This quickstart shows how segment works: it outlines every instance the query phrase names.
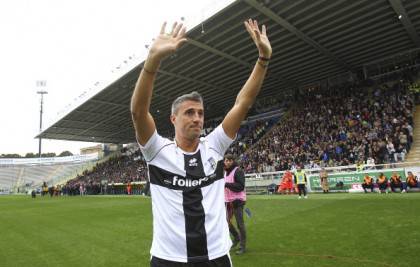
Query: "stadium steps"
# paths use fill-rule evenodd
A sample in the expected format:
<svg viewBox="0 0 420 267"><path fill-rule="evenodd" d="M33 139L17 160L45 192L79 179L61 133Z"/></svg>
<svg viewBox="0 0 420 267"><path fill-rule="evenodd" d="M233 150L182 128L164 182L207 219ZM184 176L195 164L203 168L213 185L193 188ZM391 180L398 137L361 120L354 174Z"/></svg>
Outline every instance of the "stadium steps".
<svg viewBox="0 0 420 267"><path fill-rule="evenodd" d="M420 161L420 105L416 105L416 110L414 116L414 122L413 139L413 143L409 153L408 154L405 161L410 162L416 162Z"/></svg>
<svg viewBox="0 0 420 267"><path fill-rule="evenodd" d="M17 187L22 185L24 180L23 178L24 176L25 171L24 168L20 168L19 173L17 179L16 185Z"/></svg>
<svg viewBox="0 0 420 267"><path fill-rule="evenodd" d="M21 169L19 168L7 166L7 167L0 168L0 188L7 188L9 189L16 185L16 183L18 179L18 177L22 175L21 173Z"/></svg>
<svg viewBox="0 0 420 267"><path fill-rule="evenodd" d="M53 170L53 171L49 173L45 180L47 181L51 181L58 176L58 173L64 169L64 166L58 166L58 167Z"/></svg>
<svg viewBox="0 0 420 267"><path fill-rule="evenodd" d="M62 174L58 175L57 176L54 180L54 184L64 184L73 179L76 179L79 174L81 174L86 171L91 172L94 168L94 167L115 157L121 156L121 152L114 152L96 161L89 162L85 164L76 166L74 169L70 170L64 170L66 171Z"/></svg>

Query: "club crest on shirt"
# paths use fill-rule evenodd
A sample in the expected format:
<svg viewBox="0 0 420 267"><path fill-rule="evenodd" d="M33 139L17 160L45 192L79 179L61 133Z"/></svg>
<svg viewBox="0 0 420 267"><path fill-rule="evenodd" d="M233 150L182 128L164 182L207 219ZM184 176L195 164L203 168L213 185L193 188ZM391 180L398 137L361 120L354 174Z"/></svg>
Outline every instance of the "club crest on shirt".
<svg viewBox="0 0 420 267"><path fill-rule="evenodd" d="M211 156L208 160L208 162L209 162L211 167L213 170L217 168L216 167L217 164L214 158L212 157Z"/></svg>
<svg viewBox="0 0 420 267"><path fill-rule="evenodd" d="M198 166L197 159L195 158L193 158L189 160L189 165L190 167L194 167Z"/></svg>

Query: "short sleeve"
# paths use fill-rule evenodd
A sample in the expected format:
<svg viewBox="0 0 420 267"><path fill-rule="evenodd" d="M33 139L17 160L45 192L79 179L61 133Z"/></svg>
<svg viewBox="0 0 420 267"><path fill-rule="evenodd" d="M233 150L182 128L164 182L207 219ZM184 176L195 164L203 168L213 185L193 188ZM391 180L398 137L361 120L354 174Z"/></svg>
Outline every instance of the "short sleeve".
<svg viewBox="0 0 420 267"><path fill-rule="evenodd" d="M222 124L220 124L206 137L207 143L208 141L209 146L215 150L223 157L226 151L233 142L235 140L227 136L222 126Z"/></svg>
<svg viewBox="0 0 420 267"><path fill-rule="evenodd" d="M146 161L151 161L164 146L170 143L173 143L168 139L164 138L158 134L156 130L155 131L144 146L142 146L139 142L140 149Z"/></svg>

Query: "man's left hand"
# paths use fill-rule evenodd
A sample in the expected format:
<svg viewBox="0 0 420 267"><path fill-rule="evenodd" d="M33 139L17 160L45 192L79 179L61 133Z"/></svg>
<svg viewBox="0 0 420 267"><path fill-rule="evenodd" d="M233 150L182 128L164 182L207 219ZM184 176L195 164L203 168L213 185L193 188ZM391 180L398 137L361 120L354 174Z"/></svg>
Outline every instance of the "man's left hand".
<svg viewBox="0 0 420 267"><path fill-rule="evenodd" d="M258 23L256 20L249 19L249 20L244 22L246 28L257 47L259 51L259 56L265 58L271 58L272 50L271 45L267 36L266 31L266 26L262 24L261 32L258 25Z"/></svg>

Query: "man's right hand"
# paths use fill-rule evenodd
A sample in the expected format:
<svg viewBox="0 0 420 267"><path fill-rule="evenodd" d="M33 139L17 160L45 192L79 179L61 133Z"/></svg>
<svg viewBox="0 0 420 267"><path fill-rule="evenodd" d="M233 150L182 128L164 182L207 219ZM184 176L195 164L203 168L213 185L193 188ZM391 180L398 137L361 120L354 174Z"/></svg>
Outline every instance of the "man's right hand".
<svg viewBox="0 0 420 267"><path fill-rule="evenodd" d="M181 45L187 41L186 34L186 29L181 22L179 25L176 21L173 25L170 33L165 33L166 23L165 21L161 28L160 34L156 37L150 49L149 56L147 61L153 61L148 63L152 66L146 66L152 68L147 70L151 71L156 71L159 63L160 61L169 55L174 53Z"/></svg>
<svg viewBox="0 0 420 267"><path fill-rule="evenodd" d="M143 69L136 84L131 101L131 111L134 127L136 131L136 135L138 142L144 146L156 130L156 126L153 118L149 110L152 96L154 81L161 60L174 52L186 41L185 34L186 31L182 24L174 23L170 34L165 34L166 21L162 26L160 34L154 41L150 49L148 57L144 64Z"/></svg>

